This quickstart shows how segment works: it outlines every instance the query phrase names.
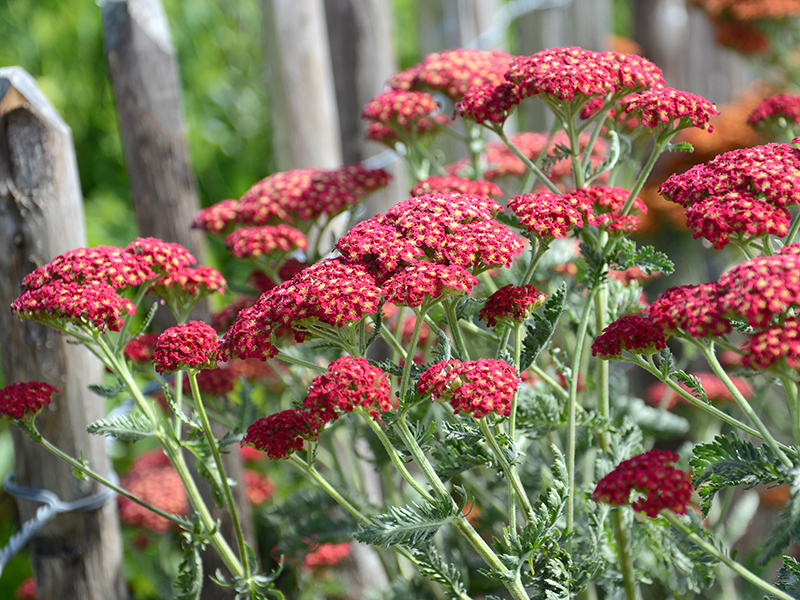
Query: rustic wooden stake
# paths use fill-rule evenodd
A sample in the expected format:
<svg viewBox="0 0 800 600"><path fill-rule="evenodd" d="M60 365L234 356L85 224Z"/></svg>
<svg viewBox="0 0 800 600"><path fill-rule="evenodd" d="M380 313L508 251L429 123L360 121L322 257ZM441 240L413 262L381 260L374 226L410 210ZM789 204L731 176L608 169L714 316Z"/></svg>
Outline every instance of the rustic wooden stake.
<svg viewBox="0 0 800 600"><path fill-rule="evenodd" d="M67 344L66 339L48 327L14 317L7 306L18 296L23 276L62 253L85 244L82 201L71 131L25 71L18 67L0 68L0 274L0 329L3 333L2 367L6 382L44 380L61 390L37 419L37 426L44 437L71 456L83 456L96 472L108 474L104 438L88 435L85 425L104 416L104 401L87 390L87 385L101 382L102 366L84 347ZM79 600L104 600L127 597L121 570L121 549L115 501L111 501L98 511L62 514L46 525L32 541L32 562L40 599ZM51 490L64 501L74 501L99 491L97 483L76 479L71 468L36 445L17 428L13 428L16 479L19 484ZM18 500L21 521L30 520L40 503Z"/></svg>

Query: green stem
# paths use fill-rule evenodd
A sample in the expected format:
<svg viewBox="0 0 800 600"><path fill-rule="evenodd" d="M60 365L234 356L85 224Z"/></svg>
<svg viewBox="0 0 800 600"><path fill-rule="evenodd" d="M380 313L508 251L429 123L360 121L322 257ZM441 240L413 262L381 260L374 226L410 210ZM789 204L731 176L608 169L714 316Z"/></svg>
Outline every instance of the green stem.
<svg viewBox="0 0 800 600"><path fill-rule="evenodd" d="M304 367L318 374L323 374L327 371L324 367L297 357L292 356L282 351L279 351L275 358L286 363Z"/></svg>
<svg viewBox="0 0 800 600"><path fill-rule="evenodd" d="M456 296L447 300L444 304L445 311L454 341L456 347L463 361L469 361L469 356L468 351L465 344L459 324L455 309L457 301Z"/></svg>
<svg viewBox="0 0 800 600"><path fill-rule="evenodd" d="M289 458L293 464L313 479L318 485L359 522L367 525L371 524L370 519L362 513L345 498L311 465L299 458L296 454L292 454Z"/></svg>
<svg viewBox="0 0 800 600"><path fill-rule="evenodd" d="M188 372L192 394L196 409L200 417L204 433L212 453L229 509L237 541L244 579L248 580L250 576L249 563L241 525L232 492L223 465L218 445L213 433L202 399L195 371Z"/></svg>
<svg viewBox="0 0 800 600"><path fill-rule="evenodd" d="M741 409L748 417L761 434L762 438L770 447L781 462L786 466L790 468L794 465L784 453L781 449L779 444L773 437L767 428L738 389L733 383L718 361L715 354L713 341L709 344L696 343L714 372L720 379L731 394Z"/></svg>
<svg viewBox="0 0 800 600"><path fill-rule="evenodd" d="M795 444L800 444L800 403L798 400L798 393L797 384L787 376L781 374L780 379L783 385L784 389L790 408L793 424L793 432Z"/></svg>
<svg viewBox="0 0 800 600"><path fill-rule="evenodd" d="M413 361L414 352L418 343L426 309L424 303L418 310L414 308L414 313L416 318L415 325L407 352L402 375L399 394L400 401L404 403L410 379L411 368Z"/></svg>
<svg viewBox="0 0 800 600"><path fill-rule="evenodd" d="M576 189L582 189L585 185L585 174L582 166L580 157L579 136L576 130L574 116L569 112L565 121L567 132L570 143L570 156L572 165L574 181Z"/></svg>
<svg viewBox="0 0 800 600"><path fill-rule="evenodd" d="M641 597L637 582L633 561L630 549L630 541L627 528L620 510L614 510L611 516L614 532L617 543L617 552L619 559L619 565L622 575L624 589L627 600L640 600Z"/></svg>
<svg viewBox="0 0 800 600"><path fill-rule="evenodd" d="M785 240L785 245L793 244L800 228L800 214L796 215Z"/></svg>
<svg viewBox="0 0 800 600"><path fill-rule="evenodd" d="M768 583L729 557L715 546L707 541L692 529L686 525L674 514L664 509L660 516L664 517L670 524L684 534L696 545L709 554L713 556L726 565L745 580L759 588L767 593L776 597L780 600L796 600L794 597Z"/></svg>
<svg viewBox="0 0 800 600"><path fill-rule="evenodd" d="M509 148L523 163L529 170L533 172L540 181L552 192L558 195L562 193L545 174L526 156L511 142L505 133L501 125L497 125L491 128Z"/></svg>

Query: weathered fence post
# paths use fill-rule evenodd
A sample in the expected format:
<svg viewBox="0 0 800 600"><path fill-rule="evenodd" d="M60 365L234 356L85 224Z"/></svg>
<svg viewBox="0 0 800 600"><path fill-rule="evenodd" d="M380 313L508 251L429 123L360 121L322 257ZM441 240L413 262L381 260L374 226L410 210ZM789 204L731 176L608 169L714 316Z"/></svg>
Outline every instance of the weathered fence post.
<svg viewBox="0 0 800 600"><path fill-rule="evenodd" d="M74 458L83 455L95 471L108 475L104 438L87 435L85 425L104 416L104 401L88 392L87 385L101 382L102 366L84 347L67 344L65 338L41 324L14 318L8 307L17 296L23 276L62 253L85 244L82 198L71 131L40 91L32 77L19 67L0 68L0 263L0 329L3 333L2 367L6 382L42 380L61 390L36 421L42 435ZM116 504L113 500L96 511L61 514L45 526L32 541L32 561L40 600L106 600L127 597L121 569L121 550ZM76 479L70 467L45 451L13 427L16 481L20 484L50 490L64 501L73 501L97 492L97 483ZM28 521L41 504L19 500L20 519Z"/></svg>
<svg viewBox="0 0 800 600"><path fill-rule="evenodd" d="M203 263L206 246L202 232L191 229L191 223L200 206L189 156L180 99L180 86L175 49L172 44L167 19L159 0L110 0L102 6L103 34L109 77L113 86L127 168L140 234L184 245ZM241 458L236 452L222 454L227 476L239 484L232 489L246 540L254 546L249 507L245 498ZM218 568L227 571L218 556L210 550L203 554L206 583L203 589L203 598L214 599L232 597L236 592L220 588L207 580ZM235 538L232 523L227 512L212 509L212 514L222 522L221 530L230 542ZM204 301L192 313L193 319L209 320L209 305ZM208 484L197 480L208 504L214 506ZM173 323L163 319L165 310L156 315L156 328L161 329Z"/></svg>

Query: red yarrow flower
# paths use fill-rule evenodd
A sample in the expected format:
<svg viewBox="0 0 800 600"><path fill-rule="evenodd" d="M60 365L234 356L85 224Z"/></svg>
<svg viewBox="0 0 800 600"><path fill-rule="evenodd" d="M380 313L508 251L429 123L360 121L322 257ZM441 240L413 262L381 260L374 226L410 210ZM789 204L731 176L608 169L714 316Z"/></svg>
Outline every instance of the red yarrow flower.
<svg viewBox="0 0 800 600"><path fill-rule="evenodd" d="M126 247L127 251L139 256L144 263L152 270L159 273L168 273L196 263L195 257L184 247L176 243L170 243L154 238L137 238Z"/></svg>
<svg viewBox="0 0 800 600"><path fill-rule="evenodd" d="M411 196L422 196L428 194L461 194L471 196L483 196L495 198L503 195L502 189L492 182L485 180L473 180L450 175L452 176L432 176L415 184L411 190Z"/></svg>
<svg viewBox="0 0 800 600"><path fill-rule="evenodd" d="M584 217L589 224L597 224L591 206L591 201L578 195L559 195L549 192L540 192L525 194L509 199L508 206L519 218L521 223L529 232L537 235L542 238L557 239L564 238L571 229L584 227Z"/></svg>
<svg viewBox="0 0 800 600"><path fill-rule="evenodd" d="M800 124L800 95L784 93L775 95L764 99L753 111L749 116L747 122L753 127L764 126L770 124L774 124L781 118L790 123Z"/></svg>
<svg viewBox="0 0 800 600"><path fill-rule="evenodd" d="M29 577L24 580L14 592L13 595L16 600L37 600L37 588L35 580L33 577Z"/></svg>
<svg viewBox="0 0 800 600"><path fill-rule="evenodd" d="M779 324L762 329L750 337L741 347L744 352L743 363L747 367L755 369L767 369L776 363L783 361L792 369L800 369L800 319L796 317L787 317Z"/></svg>
<svg viewBox="0 0 800 600"><path fill-rule="evenodd" d="M308 245L307 237L300 231L283 223L275 226L268 225L259 227L248 227L237 229L227 236L225 240L226 248L231 255L237 258L252 258L270 254L280 251L287 252L298 249L305 250Z"/></svg>
<svg viewBox="0 0 800 600"><path fill-rule="evenodd" d="M386 215L380 214L365 221L358 223L353 227L337 242L336 247L348 260L361 262L368 267L370 272L377 280L382 281L392 273L409 265L424 257L424 250L412 241L406 238L403 234Z"/></svg>
<svg viewBox="0 0 800 600"><path fill-rule="evenodd" d="M435 299L443 296L453 296L470 293L473 287L478 284L478 279L462 267L455 265L446 265L424 262L418 262L389 278L382 286L382 290L388 302L404 306L419 306L427 299Z"/></svg>
<svg viewBox="0 0 800 600"><path fill-rule="evenodd" d="M439 106L432 96L424 92L399 90L389 90L378 95L368 102L363 109L361 118L387 126L391 129L391 125L410 133L414 131L416 124L422 119L430 116L439 111Z"/></svg>
<svg viewBox="0 0 800 600"><path fill-rule="evenodd" d="M323 425L310 412L298 409L290 409L259 419L249 427L242 441L242 445L249 445L258 450L265 452L270 459L275 460L286 458L295 452L303 449L304 440L311 441L316 440Z"/></svg>
<svg viewBox="0 0 800 600"><path fill-rule="evenodd" d="M622 216L621 212L630 194L629 190L623 188L608 186L590 186L575 191L571 195L586 199L592 207L595 214L595 220L598 225L609 231L622 231L631 232L638 229L639 221L636 214L647 214L647 207L642 200L636 197L633 202L630 214Z"/></svg>
<svg viewBox="0 0 800 600"><path fill-rule="evenodd" d="M467 120L483 124L487 121L497 125L503 124L508 118L521 99L516 85L508 83L497 85L490 84L469 89L455 106L454 110L456 114Z"/></svg>
<svg viewBox="0 0 800 600"><path fill-rule="evenodd" d="M333 543L327 542L317 545L315 544L309 547L310 549L304 560L304 567L308 569L330 566L335 566L339 564L349 556L351 552L351 542Z"/></svg>
<svg viewBox="0 0 800 600"><path fill-rule="evenodd" d="M41 322L60 329L65 321L80 326L91 326L102 332L107 330L120 331L124 322L122 315L135 315L135 307L131 301L123 298L111 288L101 283L95 285L74 283L64 283L57 279L42 287L23 292L11 305L12 310L18 317Z"/></svg>
<svg viewBox="0 0 800 600"><path fill-rule="evenodd" d="M602 359L612 359L621 357L624 350L633 354L640 354L649 355L666 348L666 337L662 329L655 324L650 317L639 315L627 315L619 318L604 329L601 335L597 337L592 347L592 354Z"/></svg>
<svg viewBox="0 0 800 600"><path fill-rule="evenodd" d="M211 369L203 369L196 374L196 378L199 389L204 394L210 394L222 397L233 391L239 378L239 372L235 369L229 366ZM184 392L191 393L190 381L188 375L184 378L183 385Z"/></svg>
<svg viewBox="0 0 800 600"><path fill-rule="evenodd" d="M666 87L657 87L629 96L623 101L622 106L627 113L639 116L643 125L662 130L670 130L692 126L712 132L714 127L710 124L710 117L720 114L715 105L703 97L687 92Z"/></svg>
<svg viewBox="0 0 800 600"><path fill-rule="evenodd" d="M256 506L260 505L268 501L274 495L275 485L264 475L251 469L243 469L243 477L246 496L251 505Z"/></svg>
<svg viewBox="0 0 800 600"><path fill-rule="evenodd" d="M530 316L530 312L543 304L547 296L532 285L526 285L518 287L509 284L499 289L490 296L479 313L479 318L487 322L488 327L494 327L501 323L508 322L519 324L523 322Z"/></svg>
<svg viewBox="0 0 800 600"><path fill-rule="evenodd" d="M325 374L315 378L303 403L304 408L323 424L338 419L340 413L348 413L357 408L364 408L376 419L380 413L391 409L391 388L388 375L378 368L373 366L364 358L345 356L330 364Z"/></svg>
<svg viewBox="0 0 800 600"><path fill-rule="evenodd" d="M154 333L146 333L130 340L126 345L123 352L125 357L132 362L141 364L149 361L155 348L159 335Z"/></svg>
<svg viewBox="0 0 800 600"><path fill-rule="evenodd" d="M722 290L717 283L671 287L661 294L649 307L648 313L654 324L666 333L673 333L680 329L690 336L700 338L723 335L731 331L730 321L723 316L720 304Z"/></svg>
<svg viewBox="0 0 800 600"><path fill-rule="evenodd" d="M615 505L631 504L634 511L643 512L650 518L656 518L661 510L670 510L679 515L685 514L691 497L692 487L690 476L684 471L674 468L673 464L679 460L678 454L663 450L651 450L620 463L614 470L599 481L592 497L594 501ZM638 491L640 496L631 502L631 494Z"/></svg>
<svg viewBox="0 0 800 600"><path fill-rule="evenodd" d="M217 357L220 344L216 332L212 326L204 322L198 321L191 321L168 329L159 336L152 358L156 371L163 374L170 374L178 370L199 370L216 368Z"/></svg>
<svg viewBox="0 0 800 600"><path fill-rule="evenodd" d="M59 392L56 388L44 382L31 381L33 382L16 382L0 389L0 417L6 420L15 421L26 421L40 412L44 406L50 404L52 394Z"/></svg>
<svg viewBox="0 0 800 600"><path fill-rule="evenodd" d="M141 499L166 512L178 515L188 515L189 505L184 486L177 472L161 449L157 448L139 455L132 463L129 470L120 480L120 486ZM148 529L158 533L165 533L174 526L171 522L123 496L119 496L120 519L125 524Z"/></svg>
<svg viewBox="0 0 800 600"><path fill-rule="evenodd" d="M239 218L239 199L226 199L215 204L198 212L193 219L192 228L200 229L213 234L219 234L234 227Z"/></svg>
<svg viewBox="0 0 800 600"><path fill-rule="evenodd" d="M494 412L502 416L509 416L511 412L511 403L520 380L512 366L503 361L491 359L479 359L474 361L461 362L456 360L444 361L436 364L422 373L417 387L418 393L430 396L433 401L449 401L456 413L467 412L477 419Z"/></svg>

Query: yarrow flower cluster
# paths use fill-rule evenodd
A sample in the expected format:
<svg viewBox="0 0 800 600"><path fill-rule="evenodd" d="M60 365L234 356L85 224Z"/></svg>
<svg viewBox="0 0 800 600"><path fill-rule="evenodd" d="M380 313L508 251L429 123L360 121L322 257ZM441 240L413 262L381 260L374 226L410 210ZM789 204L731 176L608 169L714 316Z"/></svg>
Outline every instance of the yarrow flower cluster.
<svg viewBox="0 0 800 600"><path fill-rule="evenodd" d="M663 331L649 317L640 315L627 315L619 318L605 328L592 345L592 354L602 359L619 358L624 351L634 354L640 354L649 355L666 348L666 337Z"/></svg>
<svg viewBox="0 0 800 600"><path fill-rule="evenodd" d="M640 116L641 123L649 127L671 131L691 125L709 132L713 131L713 127L710 123L711 117L720 113L714 104L702 97L688 92L666 87L659 87L646 90L640 93L626 97L622 105L625 111Z"/></svg>
<svg viewBox="0 0 800 600"><path fill-rule="evenodd" d="M461 194L469 196L498 197L503 195L502 189L492 182L485 180L475 180L452 176L432 176L415 184L412 188L410 195L415 197L430 194Z"/></svg>
<svg viewBox="0 0 800 600"><path fill-rule="evenodd" d="M768 144L751 148L745 148L721 154L707 163L696 166L681 174L672 176L659 188L659 192L668 199L686 208L687 224L694 230L696 238L701 236L713 243L717 249L728 244L734 235L746 239L765 234L786 236L791 217L785 206L800 203L800 151L788 144Z"/></svg>
<svg viewBox="0 0 800 600"><path fill-rule="evenodd" d="M791 368L800 370L800 320L796 317L788 317L778 325L768 327L759 331L743 344L744 357L743 362L745 366L756 369L768 369L777 362L784 361Z"/></svg>
<svg viewBox="0 0 800 600"><path fill-rule="evenodd" d="M130 340L126 345L123 352L125 357L132 362L141 364L149 361L155 348L159 335L155 333L146 333L138 336Z"/></svg>
<svg viewBox="0 0 800 600"><path fill-rule="evenodd" d="M183 484L177 472L161 449L157 448L142 454L135 459L127 472L120 480L120 486L132 494L165 512L183 516L188 514L189 504ZM171 522L123 496L119 496L120 517L123 523L133 526L146 528L158 533L166 533L172 526Z"/></svg>
<svg viewBox="0 0 800 600"><path fill-rule="evenodd" d="M778 94L765 98L751 113L748 117L747 122L752 126L756 127L774 124L781 118L790 123L800 124L800 95L787 93L782 94Z"/></svg>
<svg viewBox="0 0 800 600"><path fill-rule="evenodd" d="M352 412L355 408L365 408L374 418L392 408L390 395L391 387L387 374L372 365L364 358L345 356L331 363L325 374L315 377L302 406L323 424L338 419L340 413Z"/></svg>
<svg viewBox="0 0 800 600"><path fill-rule="evenodd" d="M595 215L595 223L609 231L622 231L631 232L638 229L639 223L638 214L647 214L647 207L641 199L636 196L632 205L631 214L623 215L621 212L630 194L630 190L622 188L609 186L587 186L576 191L570 195L586 199L592 207Z"/></svg>
<svg viewBox="0 0 800 600"><path fill-rule="evenodd" d="M362 118L389 128L396 127L407 132L413 132L419 122L424 119L433 115L439 110L439 106L432 96L424 92L419 91L389 90L378 95L367 103L362 112Z"/></svg>
<svg viewBox="0 0 800 600"><path fill-rule="evenodd" d="M330 566L336 566L351 555L351 542L334 543L326 542L321 544L309 546L310 550L306 556L303 563L304 567L308 569Z"/></svg>
<svg viewBox="0 0 800 600"><path fill-rule="evenodd" d="M473 287L478 284L477 278L464 268L457 265L445 265L426 262L417 262L391 277L383 284L382 289L387 301L398 305L409 306L420 306L426 298L436 299L442 296L453 296L471 292Z"/></svg>
<svg viewBox="0 0 800 600"><path fill-rule="evenodd" d="M509 416L511 412L511 403L520 380L513 367L504 361L491 359L479 359L465 362L454 360L439 362L421 374L417 389L419 394L428 395L435 401L449 401L455 413L466 412L478 419L492 412L502 416Z"/></svg>
<svg viewBox="0 0 800 600"><path fill-rule="evenodd" d="M308 411L297 409L289 409L284 411L259 419L249 427L242 441L242 445L249 445L258 450L265 452L270 459L275 460L286 458L295 452L302 450L305 440L310 441L316 440L323 424Z"/></svg>
<svg viewBox="0 0 800 600"><path fill-rule="evenodd" d="M156 238L137 238L126 247L127 251L140 257L142 262L155 272L160 274L169 273L196 263L195 257L185 248L179 244L165 242Z"/></svg>
<svg viewBox="0 0 800 600"><path fill-rule="evenodd" d="M16 382L0 389L0 418L13 421L27 420L39 413L44 406L50 404L52 394L59 392L56 388L44 382L31 381L33 382Z"/></svg>
<svg viewBox="0 0 800 600"><path fill-rule="evenodd" d="M679 516L685 514L691 497L692 489L690 476L685 472L676 468L672 465L679 460L678 455L670 451L662 450L652 450L621 462L614 470L598 482L592 497L594 501L617 505L624 505L630 502L632 491L642 494L630 504L636 512L644 512L649 518L656 518L661 510L670 510Z"/></svg>
<svg viewBox="0 0 800 600"><path fill-rule="evenodd" d="M544 238L558 239L564 238L571 229L584 227L584 217L589 224L596 224L596 220L592 209L590 200L578 195L559 195L549 192L541 192L525 194L509 199L508 206L519 218L521 223L530 232Z"/></svg>
<svg viewBox="0 0 800 600"><path fill-rule="evenodd" d="M489 122L498 125L503 124L510 115L514 108L521 100L517 86L510 83L505 83L498 85L486 85L472 88L465 93L463 97L455 106L455 113L464 119L483 124Z"/></svg>
<svg viewBox="0 0 800 600"><path fill-rule="evenodd" d="M543 304L546 298L546 294L539 292L535 286L527 285L516 287L510 284L496 290L487 300L486 303L479 313L479 318L487 322L488 327L494 327L503 322L522 323L530 316L530 312Z"/></svg>
<svg viewBox="0 0 800 600"><path fill-rule="evenodd" d="M650 406L672 410L678 403L689 404L679 393L671 389L663 382L659 381L654 383L645 390L644 398ZM711 372L697 372L693 374L700 382L709 401L734 402L734 397L722 380L715 374ZM753 395L753 389L748 380L737 377L730 377L731 381L744 398L749 400ZM683 382L677 384L683 389L692 392Z"/></svg>
<svg viewBox="0 0 800 600"><path fill-rule="evenodd" d="M213 234L220 234L233 227L238 220L239 216L239 199L226 199L200 211L193 217L192 228L200 229Z"/></svg>
<svg viewBox="0 0 800 600"><path fill-rule="evenodd" d="M674 332L679 328L693 337L721 336L731 331L731 326L729 320L723 316L719 303L720 297L720 287L715 283L671 287L660 295L649 307L648 313L653 323L665 332Z"/></svg>
<svg viewBox="0 0 800 600"><path fill-rule="evenodd" d="M244 469L242 473L246 496L251 505L256 506L260 505L268 501L274 495L275 485L265 476L258 472L251 469Z"/></svg>
<svg viewBox="0 0 800 600"><path fill-rule="evenodd" d="M246 227L235 230L225 238L226 248L231 255L238 258L249 258L267 255L280 251L287 252L297 249L304 250L309 245L306 236L300 231L290 226L283 224L273 226L269 225L258 227Z"/></svg>
<svg viewBox="0 0 800 600"><path fill-rule="evenodd" d="M197 370L215 368L219 346L219 341L215 330L209 324L199 321L191 321L185 324L180 324L163 332L159 337L151 358L157 372L164 374L170 374L180 369Z"/></svg>

